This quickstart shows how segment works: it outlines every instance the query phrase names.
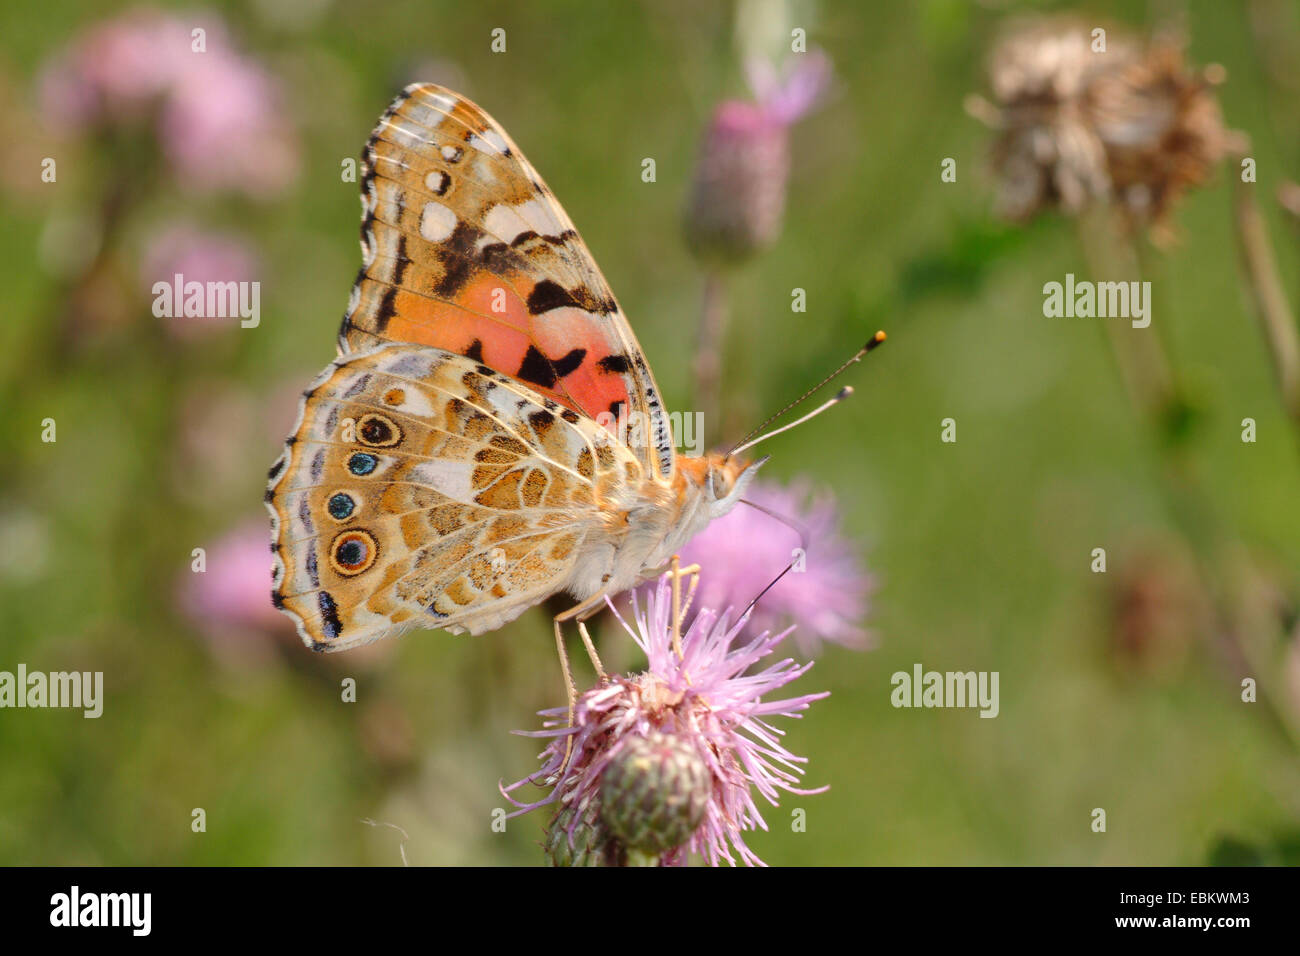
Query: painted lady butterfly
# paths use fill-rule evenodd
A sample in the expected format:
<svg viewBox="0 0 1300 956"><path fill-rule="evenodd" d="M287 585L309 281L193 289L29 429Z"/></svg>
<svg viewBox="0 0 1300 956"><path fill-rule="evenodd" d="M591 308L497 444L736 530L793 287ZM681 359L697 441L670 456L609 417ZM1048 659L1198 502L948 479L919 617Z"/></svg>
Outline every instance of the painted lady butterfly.
<svg viewBox="0 0 1300 956"><path fill-rule="evenodd" d="M361 181L363 262L339 333L339 356L305 392L298 423L270 474L266 501L272 517L273 603L292 617L309 648L328 651L350 648L415 626L476 634L498 628L550 596L567 590L580 604L559 620L586 617L612 596L661 569L690 537L735 505L758 466L725 455L678 456L651 370L606 282L565 212L502 128L477 106L441 87L425 84L408 87L386 111L364 149ZM616 427L631 414L648 424L643 430Z"/></svg>

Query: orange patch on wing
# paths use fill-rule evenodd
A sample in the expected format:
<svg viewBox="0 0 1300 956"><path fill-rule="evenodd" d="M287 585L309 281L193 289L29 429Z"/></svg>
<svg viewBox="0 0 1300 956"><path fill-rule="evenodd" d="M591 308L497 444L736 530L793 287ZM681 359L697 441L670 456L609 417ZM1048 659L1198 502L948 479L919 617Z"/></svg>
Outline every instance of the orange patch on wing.
<svg viewBox="0 0 1300 956"><path fill-rule="evenodd" d="M453 304L401 289L395 293L393 315L384 334L387 338L432 346L463 355L474 355L486 366L511 377L517 377L532 346L553 363L580 349L584 352L579 366L549 386L534 380L521 380L531 388L592 419L609 412L616 401L631 405L623 374L602 369L600 361L613 355L605 331L598 326L605 318L571 306L533 316L515 289L525 281L514 275L500 276L485 272L472 278L459 292Z"/></svg>

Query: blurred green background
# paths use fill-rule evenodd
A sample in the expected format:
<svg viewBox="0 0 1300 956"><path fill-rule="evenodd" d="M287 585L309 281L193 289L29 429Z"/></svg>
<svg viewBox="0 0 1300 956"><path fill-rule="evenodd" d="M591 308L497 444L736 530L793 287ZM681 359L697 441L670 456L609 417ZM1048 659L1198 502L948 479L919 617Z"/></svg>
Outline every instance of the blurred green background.
<svg viewBox="0 0 1300 956"><path fill-rule="evenodd" d="M205 627L185 610L192 549L204 547L214 576L232 529L266 524L260 498L301 389L334 355L334 334L358 266L356 185L339 177L398 88L422 78L459 88L503 123L571 213L630 317L672 409L686 406L703 277L682 243L681 215L702 131L716 102L745 94L731 3L234 2L201 9L284 93L275 122L294 143L293 173L262 198L174 183L145 132L58 135L41 105L41 76L75 37L128 6L49 0L0 9L2 382L5 476L0 504L0 670L103 670L106 700L98 721L74 711L0 711L0 862L11 864L399 864L400 833L362 820L402 826L412 864L539 864L542 813L491 829L498 786L534 770L538 745L509 732L537 726L536 710L563 702L548 617L540 610L479 639L421 632L353 654L314 656L256 611ZM1017 228L990 217L989 132L962 111L964 96L987 90L982 58L1001 24L1014 12L1065 9L1056 4L826 1L793 13L834 62L835 86L822 108L795 127L785 229L774 248L735 274L723 391L742 420L778 407L837 364L879 326L890 342L849 376L858 394L840 409L769 444L768 478L806 477L833 491L878 583L867 622L879 645L866 653L830 646L796 689L833 693L786 729L824 796L787 798L749 843L770 864L1169 864L1288 859L1300 819L1300 769L1285 724L1300 690L1296 650L1285 642L1300 561L1297 451L1238 272L1231 226L1231 168L1178 209L1179 244L1151 257L1157 326L1194 404L1194 421L1177 455L1196 488L1193 523L1211 527L1244 593L1277 612L1278 629L1249 637L1260 671L1241 671L1198 622L1203 613L1162 445L1126 399L1098 320L1043 318L1042 283L1088 272L1071 222L1054 216ZM1260 36L1296 47L1297 6L1203 1L1068 7L1137 30L1181 16L1192 62L1225 65L1224 119L1251 136L1272 237L1292 291L1299 248L1270 197L1283 180L1300 175L1300 99L1267 71ZM141 266L152 240L177 222L234 237L262 281L261 325L176 334L153 316ZM1001 714L891 708L890 674L925 668L1000 672ZM605 626L601 645L626 667L637 663L622 636ZM1255 677L1274 703L1240 701L1242 673ZM790 313L791 288L807 289L808 313ZM1108 549L1107 574L1089 572L1094 547ZM40 182L44 156L58 159L58 182ZM342 678L357 678L357 703L340 702ZM957 183L940 182L942 158L958 160ZM1242 418L1258 421L1258 443L1240 441ZM494 27L507 29L507 53L489 51ZM957 420L958 442L940 443L943 418ZM657 183L641 181L641 158L657 159ZM807 809L807 832L791 832L793 807ZM1091 832L1094 807L1107 810L1107 833ZM44 418L57 421L57 443L40 441ZM207 832L191 832L193 808L206 810Z"/></svg>

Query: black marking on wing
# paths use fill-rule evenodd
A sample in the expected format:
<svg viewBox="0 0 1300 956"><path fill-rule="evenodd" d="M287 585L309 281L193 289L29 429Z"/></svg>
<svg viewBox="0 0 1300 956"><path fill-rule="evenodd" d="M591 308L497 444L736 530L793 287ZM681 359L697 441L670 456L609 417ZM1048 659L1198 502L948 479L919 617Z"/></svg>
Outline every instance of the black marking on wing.
<svg viewBox="0 0 1300 956"><path fill-rule="evenodd" d="M590 312L605 315L613 313L616 309L616 305L612 299L599 297L588 288L580 285L567 290L550 280L544 280L535 286L529 296L527 304L531 314L536 315L559 307L574 307Z"/></svg>
<svg viewBox="0 0 1300 956"><path fill-rule="evenodd" d="M397 292L397 286L389 286L385 291L380 303L376 318L376 329L377 333L383 333L396 313L395 306L395 299Z"/></svg>
<svg viewBox="0 0 1300 956"><path fill-rule="evenodd" d="M322 617L322 630L329 639L336 639L342 631L342 627L337 610L337 606L331 595L325 591L320 591L318 598L318 602Z"/></svg>
<svg viewBox="0 0 1300 956"><path fill-rule="evenodd" d="M458 222L448 239L438 247L438 255L445 271L435 288L436 295L445 298L453 297L462 289L474 272L479 261L479 253L475 246L482 234L479 229L462 220Z"/></svg>
<svg viewBox="0 0 1300 956"><path fill-rule="evenodd" d="M558 376L564 377L570 374L580 366L587 353L584 348L575 348L561 358L554 360L552 364Z"/></svg>
<svg viewBox="0 0 1300 956"><path fill-rule="evenodd" d="M402 284L404 275L407 268L412 264L407 254L407 238L404 233L399 235L396 258L393 272L392 285L399 286Z"/></svg>
<svg viewBox="0 0 1300 956"><path fill-rule="evenodd" d="M515 377L523 381L546 388L552 388L557 381L556 370L541 352L535 346L530 345L518 370Z"/></svg>
<svg viewBox="0 0 1300 956"><path fill-rule="evenodd" d="M535 315L561 307L578 307L578 300L561 286L551 280L547 279L538 283L529 295L527 302L527 306L531 314Z"/></svg>

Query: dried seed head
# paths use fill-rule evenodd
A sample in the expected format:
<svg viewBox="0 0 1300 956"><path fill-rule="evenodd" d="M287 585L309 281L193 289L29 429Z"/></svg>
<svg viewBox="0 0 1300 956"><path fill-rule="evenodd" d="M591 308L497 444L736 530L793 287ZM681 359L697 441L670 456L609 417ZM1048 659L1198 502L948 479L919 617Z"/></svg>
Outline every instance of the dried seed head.
<svg viewBox="0 0 1300 956"><path fill-rule="evenodd" d="M1214 169L1227 154L1247 149L1245 136L1225 128L1212 88L1224 79L1224 70L1214 65L1198 71L1185 64L1182 40L1164 34L1146 42L1109 30L1100 49L1092 28L1071 20L1033 21L1013 31L996 46L989 62L990 82L997 104L973 100L967 108L999 131L992 158L999 181L998 210L1009 218L1026 219L1049 207L1074 215L1092 201L1113 201L1132 227L1150 227L1158 241L1171 238L1168 216L1181 194L1208 181Z"/></svg>

